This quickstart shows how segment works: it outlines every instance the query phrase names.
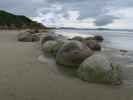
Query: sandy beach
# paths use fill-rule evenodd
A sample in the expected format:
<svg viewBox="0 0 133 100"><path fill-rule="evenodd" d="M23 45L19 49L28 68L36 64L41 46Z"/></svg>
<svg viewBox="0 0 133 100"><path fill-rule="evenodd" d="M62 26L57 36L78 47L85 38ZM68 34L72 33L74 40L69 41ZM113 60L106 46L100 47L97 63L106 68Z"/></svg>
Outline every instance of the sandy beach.
<svg viewBox="0 0 133 100"><path fill-rule="evenodd" d="M132 69L128 68L127 71L125 69L125 73L128 73L130 77L127 79L125 79L123 85L119 86L111 86L98 84L94 84L81 81L81 80L74 77L72 77L64 72L55 64L54 60L46 58L44 62L42 62L38 59L41 59L41 52L38 47L38 43L34 43L18 42L16 38L16 35L21 32L19 31L0 31L0 100L133 100L133 86L132 81L133 83L133 78L131 73L133 72Z"/></svg>

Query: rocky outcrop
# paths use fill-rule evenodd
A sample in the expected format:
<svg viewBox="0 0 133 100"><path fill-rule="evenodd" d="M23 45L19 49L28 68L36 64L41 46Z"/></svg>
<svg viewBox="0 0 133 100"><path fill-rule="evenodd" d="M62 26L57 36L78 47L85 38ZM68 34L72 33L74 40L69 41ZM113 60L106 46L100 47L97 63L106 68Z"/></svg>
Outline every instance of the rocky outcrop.
<svg viewBox="0 0 133 100"><path fill-rule="evenodd" d="M100 51L101 50L101 46L99 42L102 42L103 41L103 37L98 35L97 35L93 37L82 38L84 37L77 36L72 38L71 40L75 40L79 41L88 46L91 50L96 51Z"/></svg>
<svg viewBox="0 0 133 100"><path fill-rule="evenodd" d="M74 67L74 70L76 70L76 73L79 78L85 81L90 82L102 83L113 84L117 85L122 83L121 70L121 69L120 65L118 65L111 62L113 61L109 59L101 52L93 52L96 51L100 51L101 49L101 45L98 43L102 41L101 37L97 36L98 37L91 37L85 38L79 37L75 37L71 39L67 39L67 38L61 35L51 34L45 34L42 39L41 42L42 50L44 54L50 56L55 57L56 63L62 66L72 68Z"/></svg>

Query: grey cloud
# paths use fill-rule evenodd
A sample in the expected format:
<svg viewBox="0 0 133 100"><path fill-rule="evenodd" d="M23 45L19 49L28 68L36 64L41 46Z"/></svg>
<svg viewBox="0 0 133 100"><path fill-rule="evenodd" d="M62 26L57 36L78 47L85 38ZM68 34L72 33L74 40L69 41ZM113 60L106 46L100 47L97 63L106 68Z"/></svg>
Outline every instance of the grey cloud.
<svg viewBox="0 0 133 100"><path fill-rule="evenodd" d="M110 6L118 8L131 7L133 7L133 0L113 0L111 1L110 2Z"/></svg>
<svg viewBox="0 0 133 100"><path fill-rule="evenodd" d="M0 9L8 11L16 14L30 16L28 17L35 15L35 11L39 8L44 6L40 3L41 4L37 3L36 3L31 0L0 0Z"/></svg>
<svg viewBox="0 0 133 100"><path fill-rule="evenodd" d="M0 9L1 9L5 10L10 11L16 14L25 15L31 17L37 17L38 15L37 11L38 12L40 13L40 9L42 10L41 12L42 14L46 14L50 12L54 12L56 14L63 14L61 15L67 18L68 16L66 12L72 10L74 10L79 11L80 15L78 19L76 20L80 20L88 18L92 18L96 19L95 22L95 23L97 26L101 26L106 25L113 22L113 20L118 19L117 17L111 15L107 15L107 14L109 11L108 7L109 8L116 8L114 9L128 7L133 7L133 0L0 0ZM53 5L57 6L57 8L59 4L60 5L62 6L62 9L59 10L54 8Z"/></svg>
<svg viewBox="0 0 133 100"><path fill-rule="evenodd" d="M89 0L46 0L46 2L53 3L69 3L69 4L73 3L77 3L87 1Z"/></svg>
<svg viewBox="0 0 133 100"><path fill-rule="evenodd" d="M103 2L99 2L99 0L92 0L94 1L90 0L44 0L39 4L40 3L35 3L31 1L33 0L11 0L13 1L9 0L8 1L6 0L0 0L1 1L0 6L0 8L5 9L18 14L24 14L30 16L31 16L35 15L35 11L42 8L43 6L44 8L48 6L50 9L50 6L54 4L59 3L59 4L64 6L63 12L69 10L74 9L78 10L81 14L80 18L88 17L92 17L96 16L100 13L103 8L104 4L107 0L100 0ZM49 12L45 10L44 13ZM37 1L39 0L35 0Z"/></svg>
<svg viewBox="0 0 133 100"><path fill-rule="evenodd" d="M118 19L118 17L116 17L107 15L105 16L101 16L97 17L95 21L94 22L96 26L104 26L109 24L113 22L115 20L113 19Z"/></svg>
<svg viewBox="0 0 133 100"><path fill-rule="evenodd" d="M80 18L83 19L89 17L93 17L94 18L99 15L104 14L105 14L105 12L106 8L105 10L106 2L109 2L107 0L103 0L103 2L99 2L99 0L93 0L95 1L88 2L80 3L76 5L75 6L74 8L78 9L80 12L80 16L81 14Z"/></svg>
<svg viewBox="0 0 133 100"><path fill-rule="evenodd" d="M82 19L90 17L96 18L95 17L101 14L104 14L106 9L105 10L106 3L109 1L105 0L100 0L103 2L99 2L99 0L92 0L94 1L90 0L81 0L83 1L79 0L49 0L47 1L51 1L55 2L54 1L59 3L60 5L60 2L62 6L63 4L63 9L61 11L57 11L57 13L62 13L66 12L70 10L75 10L79 11L80 15L79 19ZM44 13L49 12L45 10ZM74 3L71 2L73 1Z"/></svg>

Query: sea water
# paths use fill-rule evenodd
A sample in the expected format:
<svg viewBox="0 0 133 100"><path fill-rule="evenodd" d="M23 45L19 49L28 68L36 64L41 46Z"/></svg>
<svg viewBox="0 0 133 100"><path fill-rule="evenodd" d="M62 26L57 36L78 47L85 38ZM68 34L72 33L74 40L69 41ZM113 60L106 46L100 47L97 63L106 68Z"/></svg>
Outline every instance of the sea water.
<svg viewBox="0 0 133 100"><path fill-rule="evenodd" d="M123 31L107 30L90 30L84 29L86 30L80 29L82 30L78 29L58 29L54 31L57 32L55 33L61 34L70 38L76 36L87 37L89 36L100 35L104 37L104 41L103 44L107 47L108 47L116 49L120 49L124 50L133 51L133 31Z"/></svg>

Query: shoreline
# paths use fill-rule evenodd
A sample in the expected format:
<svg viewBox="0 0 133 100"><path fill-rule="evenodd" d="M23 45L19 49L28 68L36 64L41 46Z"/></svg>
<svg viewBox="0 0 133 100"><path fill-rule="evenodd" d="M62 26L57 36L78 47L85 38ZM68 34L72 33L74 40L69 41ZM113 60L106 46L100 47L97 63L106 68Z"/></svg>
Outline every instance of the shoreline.
<svg viewBox="0 0 133 100"><path fill-rule="evenodd" d="M133 77L132 72L133 74L133 69L126 69L125 73L128 73L130 77L129 76L127 80L124 80L124 84L120 86L110 86L99 84L95 84L84 82L83 82L79 79L70 76L63 72L60 68L55 65L54 61L51 63L49 58L44 57L46 62L44 63L38 60L38 57L42 54L40 50L37 42L32 43L22 42L18 42L16 38L16 35L21 32L19 31L1 31L0 29L0 49L1 47L0 54L0 85L0 99L3 100L56 100L99 100L132 100L133 98L132 94L133 92Z"/></svg>
<svg viewBox="0 0 133 100"><path fill-rule="evenodd" d="M100 35L104 37L105 38L105 42L104 43L107 47L111 47L119 49L129 50L133 51L132 42L133 42L132 39L133 37L132 32L128 32L127 30L127 32L123 32L122 30L122 32L114 31L113 32L107 31L100 31L90 30L92 31L88 30L55 30L56 33L62 34L71 38L71 37L76 36L88 37L89 36Z"/></svg>

